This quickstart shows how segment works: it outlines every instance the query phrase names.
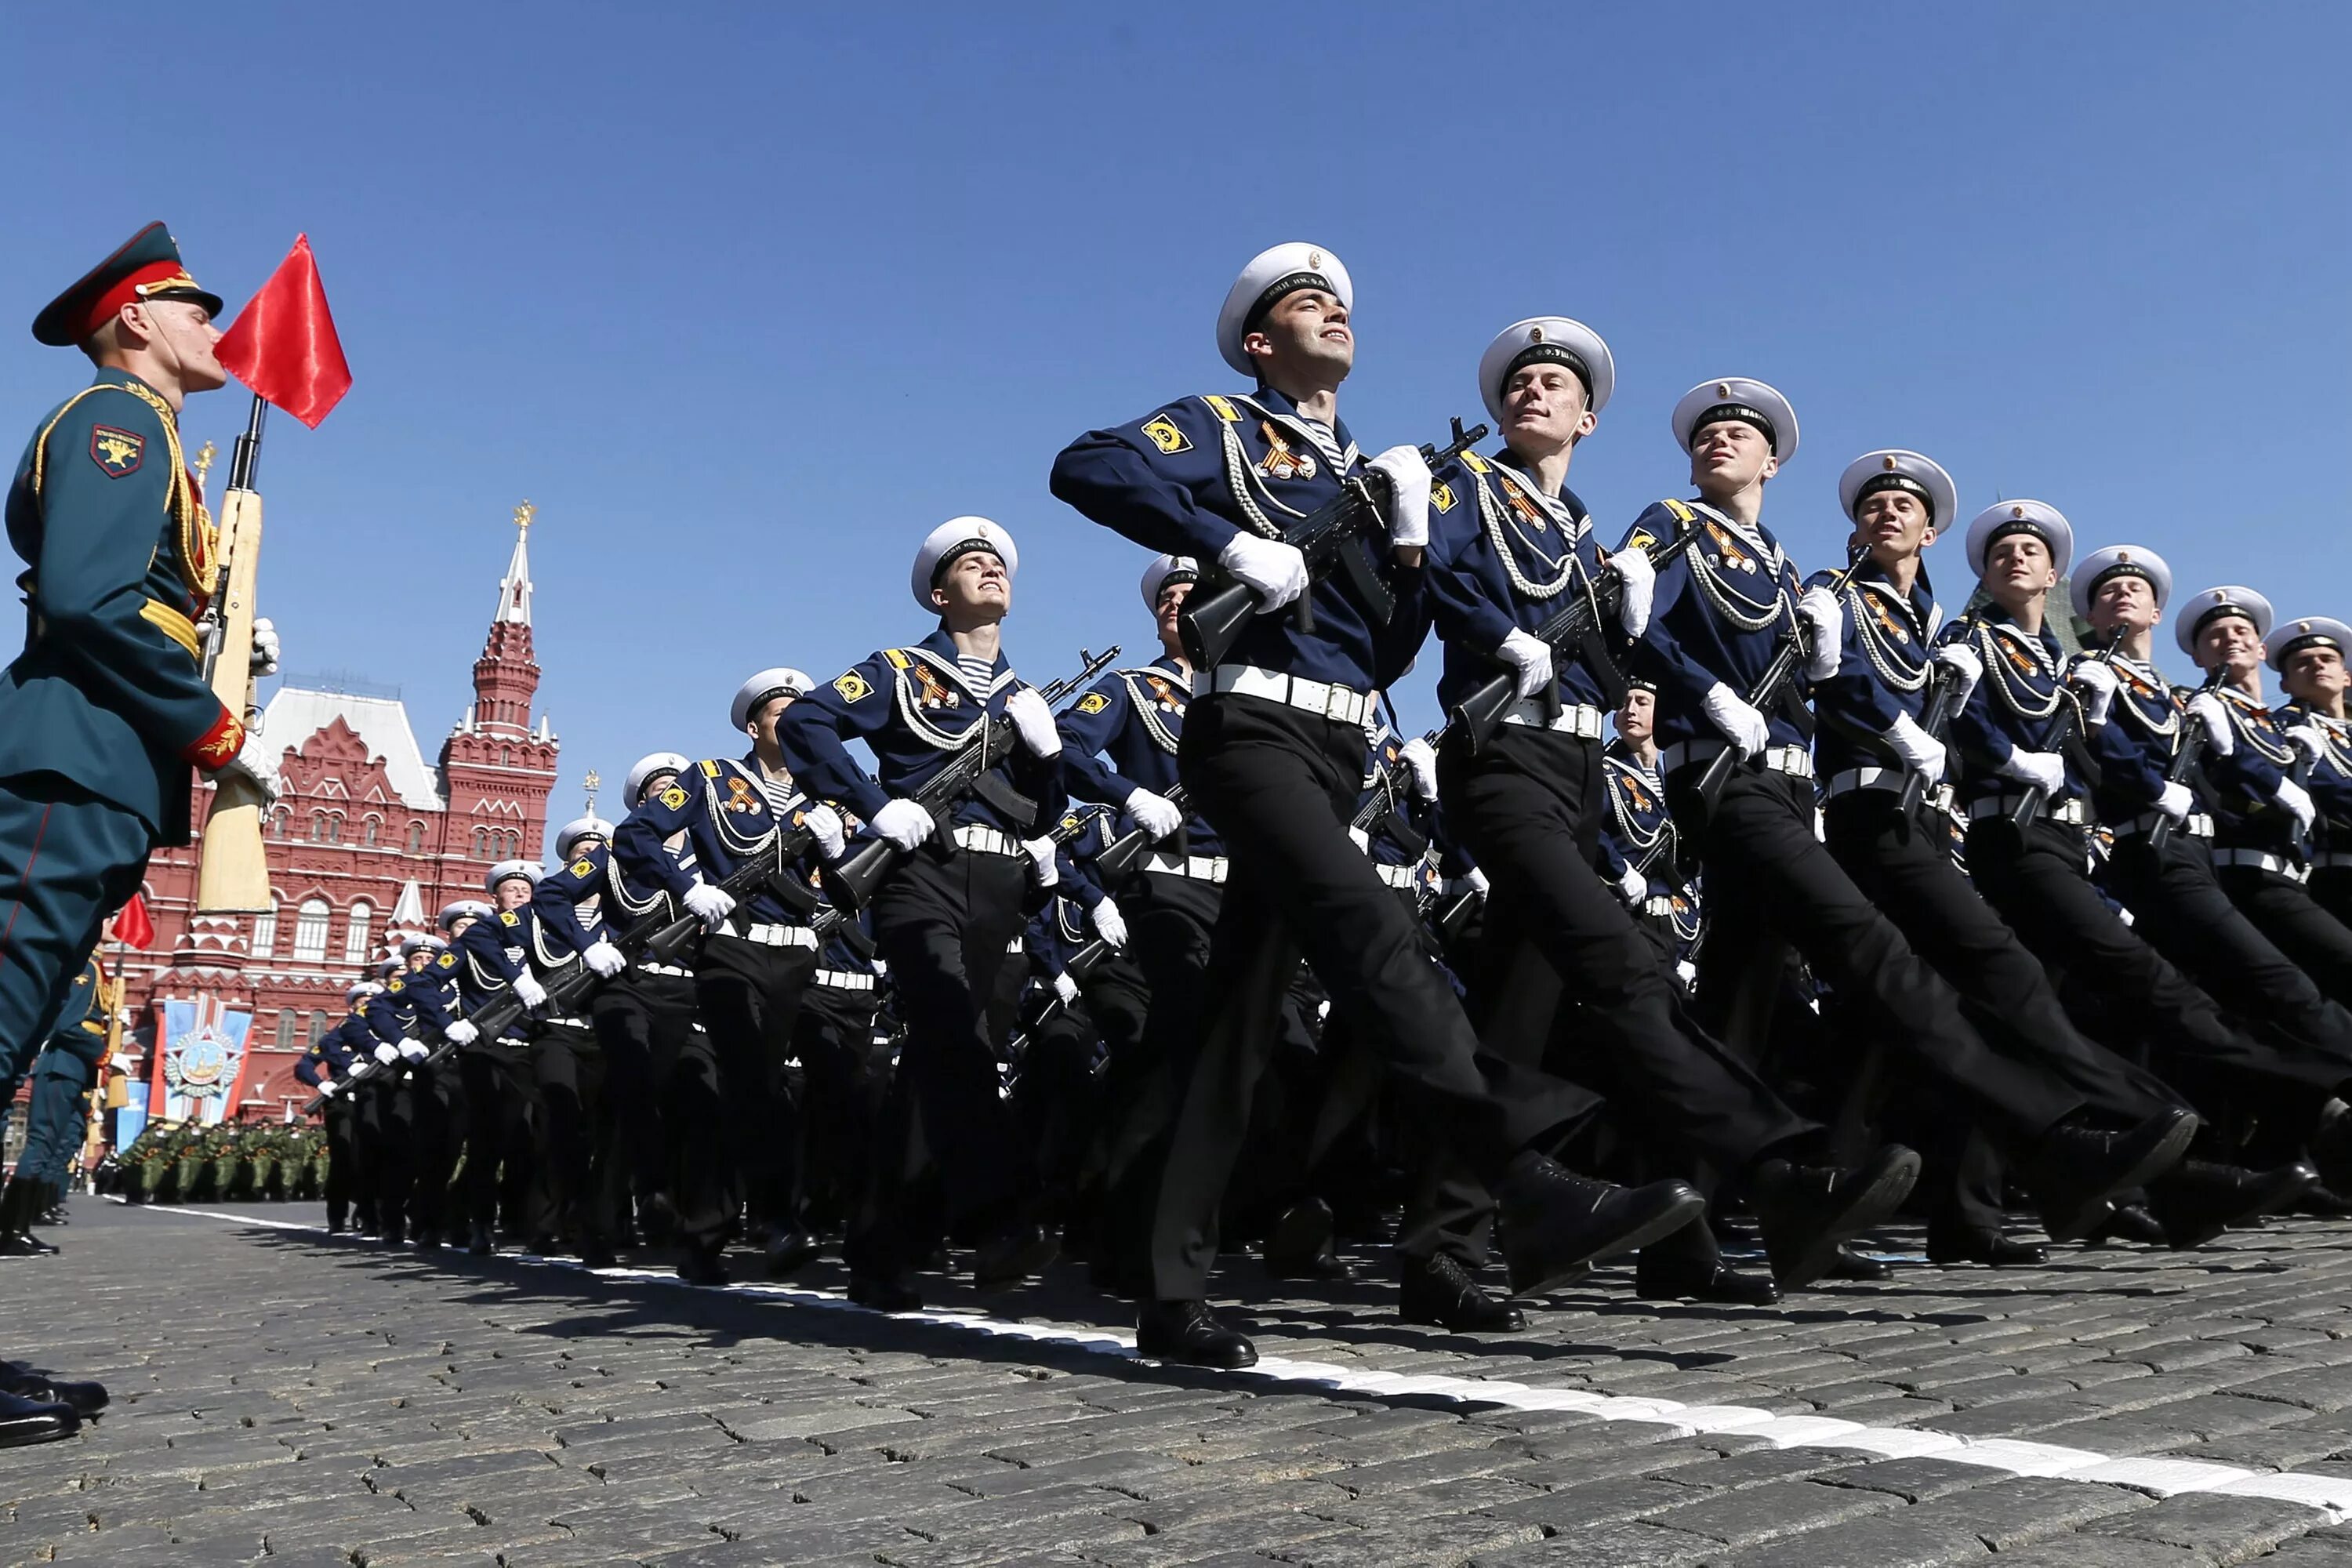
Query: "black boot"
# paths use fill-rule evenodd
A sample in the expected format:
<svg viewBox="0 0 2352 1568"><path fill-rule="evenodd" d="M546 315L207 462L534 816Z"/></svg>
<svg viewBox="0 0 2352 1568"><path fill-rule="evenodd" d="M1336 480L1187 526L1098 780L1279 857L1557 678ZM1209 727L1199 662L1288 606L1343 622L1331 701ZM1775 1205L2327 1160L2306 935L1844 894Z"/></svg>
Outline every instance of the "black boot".
<svg viewBox="0 0 2352 1568"><path fill-rule="evenodd" d="M491 1226L482 1223L476 1223L470 1226L467 1243L466 1249L469 1255L479 1257L493 1256L496 1251L496 1245Z"/></svg>
<svg viewBox="0 0 2352 1568"><path fill-rule="evenodd" d="M61 1381L37 1371L23 1362L0 1362L0 1391L39 1404L62 1404L71 1408L79 1419L93 1418L110 1405L110 1394L102 1384L94 1381Z"/></svg>
<svg viewBox="0 0 2352 1568"><path fill-rule="evenodd" d="M2041 1245L2010 1239L1997 1226L1951 1224L1941 1225L1931 1222L1927 1231L1927 1254L1930 1263L1942 1268L1970 1262L1990 1267L2038 1267L2047 1263L2047 1249Z"/></svg>
<svg viewBox="0 0 2352 1568"><path fill-rule="evenodd" d="M1916 1181L1919 1157L1908 1149L1891 1144L1881 1147L1868 1161L1852 1169L1797 1165L1780 1159L1765 1162L1755 1173L1750 1194L1776 1282L1785 1290L1803 1288L1818 1280L1834 1264L1841 1243L1883 1222L1895 1211Z"/></svg>
<svg viewBox="0 0 2352 1568"><path fill-rule="evenodd" d="M2118 1201L2113 1210L2095 1225L2083 1239L2085 1245L2099 1246L2126 1242L2150 1247L2166 1245L2164 1229L2142 1202L2134 1201L2127 1195Z"/></svg>
<svg viewBox="0 0 2352 1568"><path fill-rule="evenodd" d="M2035 1196L2045 1230L2054 1243L2080 1240L2108 1213L2115 1194L2142 1186L2171 1169L2184 1157L2200 1124L2196 1116L2184 1109L2172 1108L2151 1116L2126 1132L2106 1132L2061 1124L2045 1134L2021 1166L2020 1177Z"/></svg>
<svg viewBox="0 0 2352 1568"><path fill-rule="evenodd" d="M1705 1198L1685 1182L1667 1179L1633 1189L1576 1175L1546 1157L1527 1151L1514 1158L1496 1196L1512 1293L1516 1296L1540 1295L1581 1273L1590 1264L1637 1249L1681 1228L1705 1212Z"/></svg>
<svg viewBox="0 0 2352 1568"><path fill-rule="evenodd" d="M816 1258L822 1250L818 1241L798 1227L789 1227L774 1234L766 1245L763 1264L764 1276L771 1280L786 1279Z"/></svg>
<svg viewBox="0 0 2352 1568"><path fill-rule="evenodd" d="M1428 1259L1401 1259L1400 1315L1404 1321L1440 1327L1457 1332L1511 1332L1526 1327L1521 1310L1486 1292L1460 1260L1442 1252Z"/></svg>
<svg viewBox="0 0 2352 1568"><path fill-rule="evenodd" d="M58 1440L74 1436L79 1430L80 1421L72 1408L61 1403L31 1400L0 1390L0 1447L25 1446Z"/></svg>
<svg viewBox="0 0 2352 1568"><path fill-rule="evenodd" d="M41 1194L37 1184L20 1175L10 1179L0 1194L0 1257L24 1257L56 1253L57 1247L33 1236L31 1226Z"/></svg>
<svg viewBox="0 0 2352 1568"><path fill-rule="evenodd" d="M1880 1282L1890 1280L1894 1276L1893 1267L1882 1258L1862 1253L1850 1244L1841 1244L1824 1278L1846 1281Z"/></svg>
<svg viewBox="0 0 2352 1568"><path fill-rule="evenodd" d="M1321 1197L1310 1197L1290 1206L1278 1220L1264 1242L1264 1264L1269 1277L1281 1279L1346 1280L1353 1278L1353 1268L1335 1252L1336 1226L1331 1209Z"/></svg>
<svg viewBox="0 0 2352 1568"><path fill-rule="evenodd" d="M900 1274L864 1273L853 1268L847 1288L848 1299L855 1304L877 1311L890 1313L919 1310L923 1305L920 1295Z"/></svg>
<svg viewBox="0 0 2352 1568"><path fill-rule="evenodd" d="M1203 1300L1154 1301L1145 1304L1139 1312L1138 1354L1164 1362L1234 1371L1255 1364L1258 1355L1247 1337L1222 1323Z"/></svg>
<svg viewBox="0 0 2352 1568"><path fill-rule="evenodd" d="M1780 1290L1769 1274L1736 1269L1717 1258L1714 1261L1660 1255L1655 1247L1643 1250L1635 1268L1635 1295L1649 1300L1685 1300L1714 1304L1771 1306L1780 1300Z"/></svg>
<svg viewBox="0 0 2352 1568"><path fill-rule="evenodd" d="M2178 1251L2203 1246L2231 1226L2242 1226L2290 1205L2317 1181L2317 1173L2310 1165L2298 1162L2263 1172L2204 1160L2185 1160L2166 1175L2147 1183L2148 1210L2160 1226L2166 1245Z"/></svg>
<svg viewBox="0 0 2352 1568"><path fill-rule="evenodd" d="M1036 1223L1024 1221L1014 1224L982 1241L973 1251L974 1287L982 1290L1008 1289L1043 1273L1059 1255L1058 1239Z"/></svg>
<svg viewBox="0 0 2352 1568"><path fill-rule="evenodd" d="M731 1282L731 1277L723 1260L723 1245L717 1243L698 1245L690 1244L684 1248L677 1268L677 1277L693 1286L723 1286Z"/></svg>

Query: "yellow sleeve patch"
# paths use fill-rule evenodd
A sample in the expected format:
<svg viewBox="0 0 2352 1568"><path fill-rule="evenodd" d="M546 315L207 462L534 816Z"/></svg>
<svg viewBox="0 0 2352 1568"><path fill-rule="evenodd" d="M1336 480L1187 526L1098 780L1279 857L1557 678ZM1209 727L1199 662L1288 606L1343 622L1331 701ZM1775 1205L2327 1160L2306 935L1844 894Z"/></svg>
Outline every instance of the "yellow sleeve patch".
<svg viewBox="0 0 2352 1568"><path fill-rule="evenodd" d="M1622 549L1629 551L1646 551L1658 542L1647 528L1637 528L1626 540Z"/></svg>
<svg viewBox="0 0 2352 1568"><path fill-rule="evenodd" d="M1218 395L1204 395L1202 399L1224 423L1234 424L1242 422L1243 416L1227 399Z"/></svg>
<svg viewBox="0 0 2352 1568"><path fill-rule="evenodd" d="M1433 487L1431 497L1432 502L1441 513L1450 512L1458 501L1449 484L1441 483Z"/></svg>
<svg viewBox="0 0 2352 1568"><path fill-rule="evenodd" d="M1082 714L1091 715L1101 712L1109 705L1108 696L1098 692L1088 694L1078 702L1076 710Z"/></svg>
<svg viewBox="0 0 2352 1568"><path fill-rule="evenodd" d="M832 684L845 702L855 703L870 693L871 687L856 671L852 670L836 679Z"/></svg>
<svg viewBox="0 0 2352 1568"><path fill-rule="evenodd" d="M514 910L509 910L501 911L499 918L503 925L511 927L520 925L520 921L519 914Z"/></svg>
<svg viewBox="0 0 2352 1568"><path fill-rule="evenodd" d="M1173 455L1190 449L1192 443L1180 427L1164 414L1145 423L1140 429L1162 455Z"/></svg>
<svg viewBox="0 0 2352 1568"><path fill-rule="evenodd" d="M404 980L396 978L390 982L386 988L388 992L397 993L404 989Z"/></svg>
<svg viewBox="0 0 2352 1568"><path fill-rule="evenodd" d="M438 965L446 969L455 967L457 961L455 953L444 952L437 960Z"/></svg>
<svg viewBox="0 0 2352 1568"><path fill-rule="evenodd" d="M673 785L663 792L659 798L664 805L674 810L685 806L688 798L686 793L682 788Z"/></svg>
<svg viewBox="0 0 2352 1568"><path fill-rule="evenodd" d="M572 875L583 877L593 876L594 868L593 860L584 858L573 862L572 868Z"/></svg>

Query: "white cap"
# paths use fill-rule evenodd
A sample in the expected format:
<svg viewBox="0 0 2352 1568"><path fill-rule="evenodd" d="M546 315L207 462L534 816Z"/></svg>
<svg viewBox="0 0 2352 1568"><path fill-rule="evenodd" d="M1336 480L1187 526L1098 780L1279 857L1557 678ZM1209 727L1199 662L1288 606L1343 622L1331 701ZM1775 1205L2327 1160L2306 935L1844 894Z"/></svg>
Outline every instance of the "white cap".
<svg viewBox="0 0 2352 1568"><path fill-rule="evenodd" d="M787 694L796 697L803 695L812 689L814 682L804 672L790 667L773 667L754 674L739 688L730 704L730 727L739 731L743 729L754 710L774 697ZM628 791L628 797L634 805L636 791L633 784ZM678 765L681 769L687 764L681 760Z"/></svg>
<svg viewBox="0 0 2352 1568"><path fill-rule="evenodd" d="M510 859L496 863L485 878L485 890L495 894L499 884L507 879L519 877L534 883L543 875L543 868L538 862L523 859Z"/></svg>
<svg viewBox="0 0 2352 1568"><path fill-rule="evenodd" d="M929 595L941 570L963 554L983 550L995 553L1003 563L1008 579L1017 576L1019 553L1009 533L996 522L976 515L954 518L930 531L919 550L910 574L910 589L919 606L929 613L938 611Z"/></svg>
<svg viewBox="0 0 2352 1568"><path fill-rule="evenodd" d="M400 956L392 956L380 962L377 967L378 973L388 976L399 973L404 966ZM403 953L407 950L404 943Z"/></svg>
<svg viewBox="0 0 2352 1568"><path fill-rule="evenodd" d="M1798 447L1799 429L1793 408L1776 388L1752 378L1725 377L1706 381L1686 392L1675 406L1670 421L1676 443L1687 452L1696 430L1727 417L1748 423L1767 434L1773 452L1784 467Z"/></svg>
<svg viewBox="0 0 2352 1568"><path fill-rule="evenodd" d="M2156 552L2138 545L2105 546L2088 554L2077 565L2070 581L2070 595L2075 615L2086 620L2099 586L2113 577L2124 575L2137 576L2149 583L2159 616L2168 603L2173 580L2168 563Z"/></svg>
<svg viewBox="0 0 2352 1568"><path fill-rule="evenodd" d="M347 1004L359 1002L382 992L383 986L374 983L362 981L347 988L346 996Z"/></svg>
<svg viewBox="0 0 2352 1568"><path fill-rule="evenodd" d="M657 752L639 759L627 773L625 784L624 801L632 808L639 803L644 786L652 776L666 772L675 774L685 773L692 764L682 753ZM740 691L736 702L743 709L746 719L752 704L744 703ZM783 689L775 687L766 694L772 696ZM754 700L766 700L764 696Z"/></svg>
<svg viewBox="0 0 2352 1568"><path fill-rule="evenodd" d="M593 836L609 844L614 831L612 824L592 815L578 817L567 822L556 830L552 841L559 860L570 860L574 847L582 837Z"/></svg>
<svg viewBox="0 0 2352 1568"><path fill-rule="evenodd" d="M2203 628L2216 619L2232 614L2251 620L2258 639L2267 639L2274 621L2273 608L2264 596L2242 585L2222 585L2200 591L2183 605L2176 619L2176 640L2183 652L2194 657L2198 637Z"/></svg>
<svg viewBox="0 0 2352 1568"><path fill-rule="evenodd" d="M1588 407L1597 415L1606 405L1613 390L1613 359L1605 342L1591 329L1572 319L1557 316L1531 318L1513 323L1492 340L1481 357L1478 371L1478 390L1491 418L1499 426L1503 422L1502 391L1509 377L1525 363L1548 361L1566 365L1586 387Z"/></svg>
<svg viewBox="0 0 2352 1568"><path fill-rule="evenodd" d="M1854 519L1859 505L1869 495L1884 489L1900 489L1915 495L1926 502L1932 524L1939 532L1957 525L1958 495L1955 483L1944 468L1921 454L1905 449L1879 449L1858 458L1845 468L1839 480L1840 505L1850 520Z"/></svg>
<svg viewBox="0 0 2352 1568"><path fill-rule="evenodd" d="M401 951L404 958L420 951L441 951L447 947L446 941L438 935L426 934L411 937L404 942Z"/></svg>
<svg viewBox="0 0 2352 1568"><path fill-rule="evenodd" d="M1987 553L1996 540L2013 532L2027 532L2043 540L2051 555L2054 571L2061 576L2067 574L2072 560L2074 540L2070 522L2053 506L2032 500L2001 501L1984 510L1971 521L1965 544L1970 570L1979 577L1983 576Z"/></svg>
<svg viewBox="0 0 2352 1568"><path fill-rule="evenodd" d="M1163 553L1156 557L1146 566L1140 581L1140 590L1145 605L1156 614L1160 593L1171 579L1177 583L1196 582L1200 574L1197 560L1189 556L1176 556Z"/></svg>
<svg viewBox="0 0 2352 1568"><path fill-rule="evenodd" d="M2352 655L2352 626L2330 617L2312 616L2281 624L2265 637L2266 658L2273 669L2283 671L2285 658L2306 647L2322 646L2336 648L2340 654Z"/></svg>
<svg viewBox="0 0 2352 1568"><path fill-rule="evenodd" d="M455 901L444 908L438 918L438 923L445 932L451 929L458 920L470 917L476 920L490 919L495 912L489 905L482 900L468 899Z"/></svg>
<svg viewBox="0 0 2352 1568"><path fill-rule="evenodd" d="M1265 249L1245 265L1230 289L1217 319L1216 342L1221 357L1237 373L1255 377L1256 366L1242 348L1243 339L1255 329L1265 310L1288 293L1313 287L1333 294L1349 311L1353 310L1352 281L1345 266L1327 249L1303 242L1287 242Z"/></svg>

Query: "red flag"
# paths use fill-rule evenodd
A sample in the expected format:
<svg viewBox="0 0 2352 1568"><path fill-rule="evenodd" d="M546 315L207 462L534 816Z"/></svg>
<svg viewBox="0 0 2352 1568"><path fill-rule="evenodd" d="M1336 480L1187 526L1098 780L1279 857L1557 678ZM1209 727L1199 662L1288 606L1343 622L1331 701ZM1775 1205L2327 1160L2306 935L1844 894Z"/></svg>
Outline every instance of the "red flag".
<svg viewBox="0 0 2352 1568"><path fill-rule="evenodd" d="M351 388L352 378L335 329L307 236L302 234L277 271L247 305L216 347L219 362L262 398L314 429Z"/></svg>
<svg viewBox="0 0 2352 1568"><path fill-rule="evenodd" d="M155 931L141 894L134 893L129 901L117 914L114 921L114 935L131 949L146 951L154 940Z"/></svg>

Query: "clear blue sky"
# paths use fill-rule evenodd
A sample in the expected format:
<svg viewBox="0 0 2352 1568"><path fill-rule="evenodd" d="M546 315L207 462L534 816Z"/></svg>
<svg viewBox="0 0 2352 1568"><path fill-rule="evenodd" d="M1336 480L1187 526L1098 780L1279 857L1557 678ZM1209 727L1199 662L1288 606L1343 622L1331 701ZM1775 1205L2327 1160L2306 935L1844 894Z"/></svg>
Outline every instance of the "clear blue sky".
<svg viewBox="0 0 2352 1568"><path fill-rule="evenodd" d="M1687 477L1664 426L1674 397L1703 376L1753 374L1790 395L1804 435L1767 514L1809 567L1837 552L1836 473L1871 447L1916 446L1953 470L1968 513L2000 496L2040 496L2071 515L2083 545L2138 540L2170 558L2182 589L2242 580L2294 612L2352 615L2345 524L2352 238L2340 63L2352 50L2352 9L2336 4L1435 7L640 7L509 5L218 6L96 25L85 5L9 5L0 33L21 68L0 103L0 411L22 431L85 374L77 357L35 346L24 326L49 295L152 216L169 220L198 276L237 307L303 229L318 251L358 384L319 433L276 420L262 468L271 532L260 587L295 670L345 668L400 685L428 754L462 709L520 499L531 498L542 698L565 744L559 820L591 765L611 781L646 750L730 751L726 700L751 669L781 661L824 677L926 628L905 587L913 546L939 520L973 510L1005 522L1024 548L1011 647L1024 673L1048 679L1086 643L1148 649L1133 548L1058 507L1044 481L1062 443L1177 395L1231 387L1209 330L1233 272L1264 244L1308 238L1341 254L1356 276L1360 357L1342 410L1367 447L1432 438L1450 414L1478 416L1474 364L1495 330L1534 312L1581 317L1613 345L1618 393L1571 477L1610 534ZM188 432L228 444L243 403L233 392L194 403ZM1969 588L1957 539L1929 557L1948 607Z"/></svg>

